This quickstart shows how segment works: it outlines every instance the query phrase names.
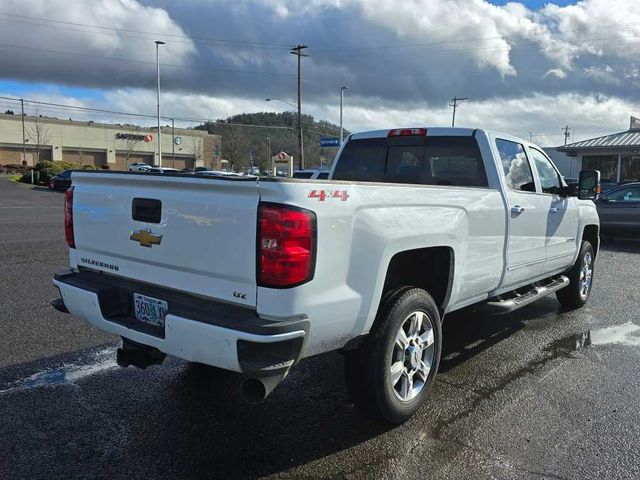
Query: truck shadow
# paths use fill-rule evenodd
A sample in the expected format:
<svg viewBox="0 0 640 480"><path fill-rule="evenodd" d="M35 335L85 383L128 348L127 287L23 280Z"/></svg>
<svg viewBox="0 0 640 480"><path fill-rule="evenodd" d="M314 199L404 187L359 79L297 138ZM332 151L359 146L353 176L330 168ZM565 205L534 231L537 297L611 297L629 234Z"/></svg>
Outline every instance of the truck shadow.
<svg viewBox="0 0 640 480"><path fill-rule="evenodd" d="M142 370L109 368L72 385L45 389L37 388L16 393L23 403L8 403L10 418L19 417L23 420L6 424L4 434L15 441L12 464L25 466L31 472L54 472L61 477L110 475L114 478L255 478L289 471L329 457L338 477L352 471L363 477L373 476L407 448L416 431L431 431L439 423L446 422L450 412L441 408L443 402L451 401L451 387L440 382L435 383L423 411L406 424L396 428L370 420L350 402L343 379L343 362L341 354L331 353L303 360L276 390L260 405L249 405L241 398L238 375L170 359L163 365ZM454 368L488 349L522 329L528 319L557 310L557 303L549 301L537 307L498 317L467 311L448 316L445 325L441 375L455 381ZM0 377L10 381L29 372L23 364L19 370L6 371ZM46 432L46 442L29 440L29 432L32 427ZM354 453L369 450L372 458L354 462ZM324 461L316 476L331 476ZM384 457L385 445L395 445L389 458ZM16 467L15 479L27 473ZM83 446L84 451L74 453L77 446ZM65 364L67 360L62 358L56 364Z"/></svg>
<svg viewBox="0 0 640 480"><path fill-rule="evenodd" d="M640 253L640 242L636 238L624 237L601 236L601 242L600 247L602 251L634 253Z"/></svg>
<svg viewBox="0 0 640 480"><path fill-rule="evenodd" d="M341 354L332 353L304 360L261 405L249 405L240 397L238 384L234 375L187 366L173 381L167 399L171 404L172 417L157 420L155 435L171 440L175 462L189 462L179 466L196 477L215 470L220 476L258 477L278 473L340 452L380 436L385 438L384 442L401 442L401 431L420 419L412 419L407 425L396 428L373 421L361 413L349 400L343 378ZM443 375L525 327L525 320L539 316L537 309L524 309L516 315L490 316L471 311L460 312L447 318L444 336L443 355L440 371ZM448 393L437 384L424 409L434 412L428 417L435 424L439 419L438 405ZM134 435L142 441L133 447L134 452L148 448L149 432ZM558 308L555 302L542 307L545 311ZM430 425L414 424L413 428L430 429Z"/></svg>

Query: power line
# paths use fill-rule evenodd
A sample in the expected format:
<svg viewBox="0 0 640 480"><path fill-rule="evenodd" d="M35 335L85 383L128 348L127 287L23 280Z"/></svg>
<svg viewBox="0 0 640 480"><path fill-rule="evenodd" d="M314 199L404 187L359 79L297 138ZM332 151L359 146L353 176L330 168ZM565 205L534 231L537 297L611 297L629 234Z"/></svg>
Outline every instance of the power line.
<svg viewBox="0 0 640 480"><path fill-rule="evenodd" d="M358 47L344 48L346 47L321 49L312 48L312 53L315 57L315 52L350 52L395 49L420 48L427 46L466 43L476 43L488 40L501 40L506 41L507 37L499 36L488 36L460 38L453 40L443 40L410 44L381 45L377 46ZM590 40L594 41L602 39L618 39L624 37L618 36L613 37L580 37L574 38L566 43L571 43L582 42L586 40ZM629 22L627 23L619 23L606 25L604 24L599 25L596 29L604 29L611 26L620 27L640 24L640 22ZM551 36L555 32L548 32Z"/></svg>
<svg viewBox="0 0 640 480"><path fill-rule="evenodd" d="M47 102L10 97L0 96L0 100L6 100L20 103L22 101L27 104L39 105L47 107L55 107L63 109L89 112L94 113L105 113L109 115L127 116L137 118L141 118L156 119L156 115L117 111L112 110L61 104L57 103ZM210 119L183 117L162 116L161 118L165 120L172 120L190 123L212 124L220 127L229 126L233 126L249 128L259 128L289 130L297 130L297 128L277 125L263 125L247 124L228 122L224 121L220 122ZM336 133L315 129L303 128L302 131L310 133L314 133L322 135L328 135Z"/></svg>
<svg viewBox="0 0 640 480"><path fill-rule="evenodd" d="M148 35L155 37L183 38L191 40L198 40L218 42L233 45L274 46L284 48L290 48L291 44L278 43L256 42L208 37L171 34L160 32L141 31L141 30L122 28L68 21L37 17L6 13L1 13L2 16L21 18L43 22L85 27L120 32L134 33Z"/></svg>
<svg viewBox="0 0 640 480"><path fill-rule="evenodd" d="M125 58L100 56L75 52L71 52L61 51L36 47L32 47L10 44L0 43L0 46L41 52L62 55L76 56L96 59L148 65L157 65L152 61L148 61L129 59ZM203 70L233 73L256 74L294 78L296 75L273 72L240 70L216 67L196 66L163 63L160 65L164 67L197 70Z"/></svg>

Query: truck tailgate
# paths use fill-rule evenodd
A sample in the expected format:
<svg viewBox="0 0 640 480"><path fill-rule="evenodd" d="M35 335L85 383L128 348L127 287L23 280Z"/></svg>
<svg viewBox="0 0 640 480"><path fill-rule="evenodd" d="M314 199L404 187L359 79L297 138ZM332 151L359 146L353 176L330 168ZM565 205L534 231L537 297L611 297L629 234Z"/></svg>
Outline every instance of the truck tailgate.
<svg viewBox="0 0 640 480"><path fill-rule="evenodd" d="M259 194L255 178L224 179L146 174L108 173L85 173L73 172L73 215L76 265L106 272L111 274L225 301L251 306L256 305L256 235ZM74 253L72 249L70 262L74 265Z"/></svg>

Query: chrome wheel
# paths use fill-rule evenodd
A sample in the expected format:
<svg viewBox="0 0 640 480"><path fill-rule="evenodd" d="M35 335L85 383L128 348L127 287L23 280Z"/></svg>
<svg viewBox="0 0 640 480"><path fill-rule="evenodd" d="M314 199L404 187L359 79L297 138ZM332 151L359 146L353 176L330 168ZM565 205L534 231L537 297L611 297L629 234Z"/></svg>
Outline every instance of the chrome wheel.
<svg viewBox="0 0 640 480"><path fill-rule="evenodd" d="M586 298L590 290L592 281L593 269L593 258L591 252L586 252L583 259L579 275L579 293L582 298Z"/></svg>
<svg viewBox="0 0 640 480"><path fill-rule="evenodd" d="M390 382L396 396L400 401L409 401L416 397L422 390L427 382L434 358L434 332L431 320L425 312L417 311L409 314L398 330L391 359L390 372Z"/></svg>

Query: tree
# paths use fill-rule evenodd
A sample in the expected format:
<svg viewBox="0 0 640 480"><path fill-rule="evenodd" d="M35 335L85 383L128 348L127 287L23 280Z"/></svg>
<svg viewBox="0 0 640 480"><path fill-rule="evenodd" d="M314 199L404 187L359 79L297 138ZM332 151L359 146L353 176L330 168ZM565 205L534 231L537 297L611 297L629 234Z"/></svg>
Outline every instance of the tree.
<svg viewBox="0 0 640 480"><path fill-rule="evenodd" d="M49 144L51 139L51 133L49 127L41 121L41 117L38 113L38 109L37 106L34 120L26 129L26 134L27 138L35 148L35 163L40 163L40 153L43 149L44 146Z"/></svg>
<svg viewBox="0 0 640 480"><path fill-rule="evenodd" d="M140 135L131 134L127 134L121 139L124 143L125 147L126 159L127 167L129 164L129 159L131 154L135 151L137 146L140 141Z"/></svg>
<svg viewBox="0 0 640 480"><path fill-rule="evenodd" d="M281 151L296 155L297 149L297 114L293 112L260 112L240 114L221 120L207 122L194 128L222 136L222 156L230 162L235 167L246 166L248 162L249 151L253 151L255 163L260 163L261 168L271 168L261 164L269 156L264 153L267 142L266 137L270 138L272 155ZM321 162L326 167L330 165L338 148L320 148L320 136L339 137L339 126L326 121L317 121L311 116L302 114L302 122L304 137L305 160L308 167L319 167ZM260 128L252 128L251 125L260 126ZM345 129L345 136L350 133Z"/></svg>
<svg viewBox="0 0 640 480"><path fill-rule="evenodd" d="M248 165L249 143L243 127L235 125L225 125L223 121L214 124L216 128L214 132L222 136L222 147L221 149L222 157L228 160L230 169L234 171L238 168Z"/></svg>

